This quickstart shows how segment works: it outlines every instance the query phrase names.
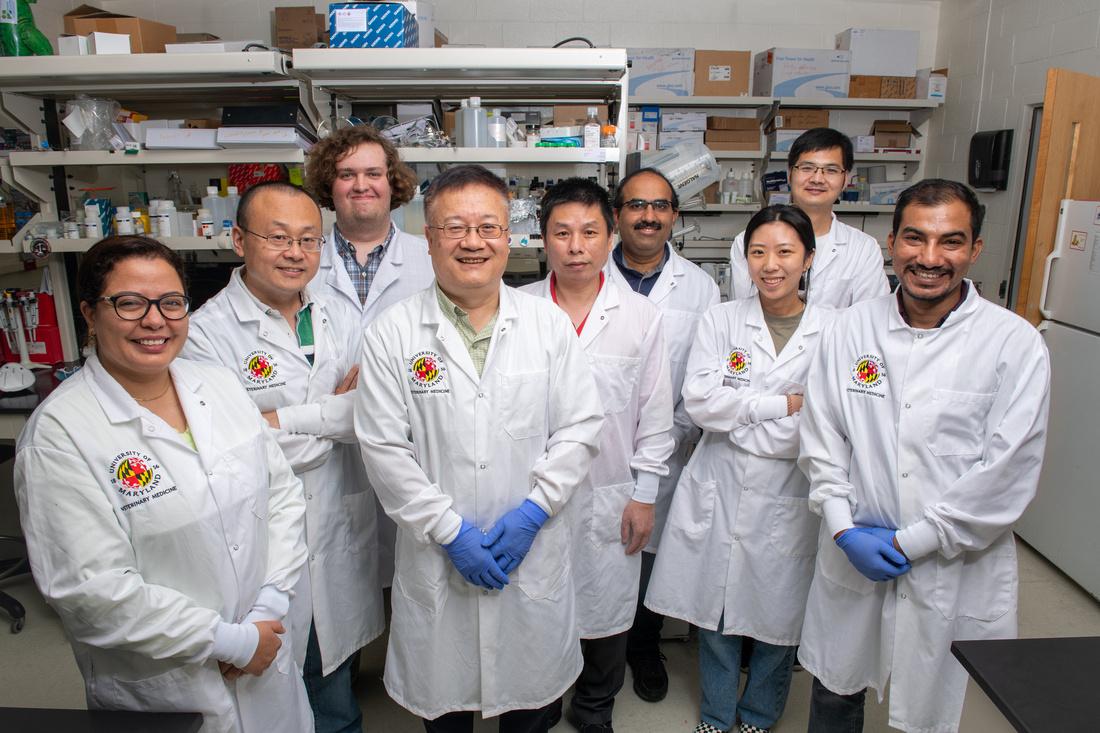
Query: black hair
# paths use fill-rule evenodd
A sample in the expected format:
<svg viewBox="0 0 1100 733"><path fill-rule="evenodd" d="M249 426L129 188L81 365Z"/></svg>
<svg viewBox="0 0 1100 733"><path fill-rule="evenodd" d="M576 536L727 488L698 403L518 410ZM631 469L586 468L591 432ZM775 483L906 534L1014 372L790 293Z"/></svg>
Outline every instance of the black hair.
<svg viewBox="0 0 1100 733"><path fill-rule="evenodd" d="M894 210L892 226L892 233L896 235L900 227L905 208L910 205L929 206L938 206L959 200L969 208L972 242L978 239L984 219L985 209L972 189L957 181L936 178L934 179L925 179L905 189L898 197Z"/></svg>
<svg viewBox="0 0 1100 733"><path fill-rule="evenodd" d="M437 197L448 191L461 189L471 186L483 186L499 194L504 199L507 210L508 190L506 182L484 167L470 164L456 166L449 168L431 181L425 194L424 201L425 218L431 225L431 211ZM504 221L502 225L507 226L508 222Z"/></svg>
<svg viewBox="0 0 1100 733"><path fill-rule="evenodd" d="M174 270L179 277L185 292L187 288L187 279L185 273L183 260L179 254L158 241L149 237L138 235L124 235L104 238L96 243L84 253L77 274L77 295L80 302L92 305L102 296L106 279L118 263L130 258L161 259L167 262Z"/></svg>
<svg viewBox="0 0 1100 733"><path fill-rule="evenodd" d="M608 235L614 231L614 220L610 201L606 190L598 184L588 179L573 177L561 181L548 189L540 203L540 230L545 241L548 226L554 207L570 203L577 203L587 206L597 206L606 224Z"/></svg>
<svg viewBox="0 0 1100 733"><path fill-rule="evenodd" d="M285 181L265 181L252 186L241 196L238 206L235 224L242 229L248 229L247 221L250 208L253 206L253 200L256 196L265 191L279 191L287 194L303 196L313 202L320 212L320 207L315 197L308 191Z"/></svg>
<svg viewBox="0 0 1100 733"><path fill-rule="evenodd" d="M643 174L655 175L665 182L669 189L673 209L679 211L679 198L670 180L658 169L651 167L646 167L635 170L622 179L617 185L612 205L613 209L617 212L621 210L625 202L623 196L623 192L627 183L634 178Z"/></svg>
<svg viewBox="0 0 1100 733"><path fill-rule="evenodd" d="M746 227L743 241L746 258L752 237L757 229L766 224L778 222L786 224L794 229L805 249L804 261L816 251L816 237L814 233L812 223L807 214L795 206L784 204L773 204L763 208L751 217ZM802 289L808 291L810 278L808 270L803 276Z"/></svg>
<svg viewBox="0 0 1100 733"><path fill-rule="evenodd" d="M841 148L844 171L852 171L854 163L854 155L852 143L848 136L834 129L822 127L809 130L800 135L792 144L788 156L788 169L792 168L798 163L801 156L808 153L836 148Z"/></svg>

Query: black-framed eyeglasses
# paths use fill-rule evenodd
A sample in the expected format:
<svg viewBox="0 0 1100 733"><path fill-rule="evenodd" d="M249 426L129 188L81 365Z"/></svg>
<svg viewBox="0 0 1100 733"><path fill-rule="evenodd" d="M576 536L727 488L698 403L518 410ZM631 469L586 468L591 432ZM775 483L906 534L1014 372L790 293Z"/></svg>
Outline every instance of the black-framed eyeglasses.
<svg viewBox="0 0 1100 733"><path fill-rule="evenodd" d="M306 236L298 238L294 238L287 235L280 234L265 236L242 227L242 231L262 239L266 241L267 245L272 249L282 251L289 250L296 241L304 252L320 252L326 240L324 236Z"/></svg>
<svg viewBox="0 0 1100 733"><path fill-rule="evenodd" d="M168 320L180 320L186 317L190 311L190 298L186 295L175 293L164 295L156 299L151 299L136 293L124 292L109 296L101 296L98 300L110 303L120 319L130 321L138 321L144 319L151 308L155 305L162 316Z"/></svg>
<svg viewBox="0 0 1100 733"><path fill-rule="evenodd" d="M665 199L646 200L644 199L631 199L623 204L624 208L636 213L641 213L651 206L653 207L655 211L661 213L671 211L673 207L672 201Z"/></svg>
<svg viewBox="0 0 1100 733"><path fill-rule="evenodd" d="M459 224L450 224L441 226L429 226L429 228L442 231L445 237L449 239L460 239L465 237L470 230L476 231L479 237L484 240L492 240L500 238L508 228L498 224L483 224L476 226L467 226Z"/></svg>
<svg viewBox="0 0 1100 733"><path fill-rule="evenodd" d="M827 177L838 177L846 172L844 168L834 165L820 166L809 162L796 164L793 168L800 173L807 176L811 176L815 174L819 171Z"/></svg>

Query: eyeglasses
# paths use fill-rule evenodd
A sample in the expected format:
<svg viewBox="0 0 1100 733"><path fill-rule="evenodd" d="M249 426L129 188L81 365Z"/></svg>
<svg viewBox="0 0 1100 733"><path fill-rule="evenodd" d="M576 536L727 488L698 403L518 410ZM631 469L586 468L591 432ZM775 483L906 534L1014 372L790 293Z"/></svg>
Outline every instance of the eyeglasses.
<svg viewBox="0 0 1100 733"><path fill-rule="evenodd" d="M476 231L479 237L484 240L494 240L500 238L509 228L496 224L483 224L476 226L468 226L457 224L450 224L441 226L429 226L430 229L441 230L446 238L451 239L460 239L465 237L470 230Z"/></svg>
<svg viewBox="0 0 1100 733"><path fill-rule="evenodd" d="M651 205L656 212L663 213L673 210L673 205L671 201L666 199L647 200L641 199L631 199L622 205L631 212L640 213L644 211Z"/></svg>
<svg viewBox="0 0 1100 733"><path fill-rule="evenodd" d="M811 176L815 174L819 171L827 177L835 177L843 175L846 172L845 169L835 165L819 166L812 163L800 163L792 167L797 171L802 174L807 176Z"/></svg>
<svg viewBox="0 0 1100 733"><path fill-rule="evenodd" d="M289 250L296 241L304 252L320 252L326 240L324 236L307 236L296 238L280 234L264 236L241 227L242 231L265 240L269 248L276 250L283 251Z"/></svg>
<svg viewBox="0 0 1100 733"><path fill-rule="evenodd" d="M151 307L155 305L162 316L168 320L181 320L189 315L190 305L190 298L182 294L168 294L156 299L150 299L142 295L134 293L120 293L112 296L102 296L96 300L111 303L116 313L120 319L128 321L139 321L145 318Z"/></svg>

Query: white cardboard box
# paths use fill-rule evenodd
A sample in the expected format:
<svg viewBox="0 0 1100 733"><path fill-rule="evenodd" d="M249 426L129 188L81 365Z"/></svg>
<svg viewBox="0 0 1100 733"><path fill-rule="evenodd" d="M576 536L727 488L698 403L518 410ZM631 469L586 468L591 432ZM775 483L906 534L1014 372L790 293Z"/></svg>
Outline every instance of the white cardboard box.
<svg viewBox="0 0 1100 733"><path fill-rule="evenodd" d="M89 54L88 39L87 35L62 35L57 38L57 47L59 56L81 56Z"/></svg>
<svg viewBox="0 0 1100 733"><path fill-rule="evenodd" d="M901 192L907 188L912 184L904 182L895 182L873 183L869 184L870 200L870 204L879 204L883 205L896 204L897 199Z"/></svg>
<svg viewBox="0 0 1100 733"><path fill-rule="evenodd" d="M946 73L937 73L945 70L933 70L929 68L918 70L916 74L916 99L928 99L944 101L946 96L948 78Z"/></svg>
<svg viewBox="0 0 1100 733"><path fill-rule="evenodd" d="M694 80L694 48L636 48L628 50L628 59L631 63L629 89L629 97L668 98L691 96L693 92Z"/></svg>
<svg viewBox="0 0 1100 733"><path fill-rule="evenodd" d="M217 129L169 128L153 127L145 130L145 147L150 150L155 149L221 149L216 140Z"/></svg>
<svg viewBox="0 0 1100 733"><path fill-rule="evenodd" d="M754 57L753 80L753 93L758 96L792 97L826 99L847 97L849 84L849 52L826 49L807 49L773 48L759 53Z"/></svg>
<svg viewBox="0 0 1100 733"><path fill-rule="evenodd" d="M706 112L666 112L661 112L660 123L660 132L689 131L706 131Z"/></svg>
<svg viewBox="0 0 1100 733"><path fill-rule="evenodd" d="M96 31L88 34L88 54L96 55L131 54L130 34L120 34L100 32Z"/></svg>
<svg viewBox="0 0 1100 733"><path fill-rule="evenodd" d="M873 153L875 148L873 135L860 135L851 137L854 153Z"/></svg>
<svg viewBox="0 0 1100 733"><path fill-rule="evenodd" d="M662 131L658 136L658 149L663 150L685 142L704 144L705 131L674 131L666 132Z"/></svg>
<svg viewBox="0 0 1100 733"><path fill-rule="evenodd" d="M219 146L228 148L241 147L297 147L304 150L310 149L313 145L294 127L222 127L217 129L216 141Z"/></svg>
<svg viewBox="0 0 1100 733"><path fill-rule="evenodd" d="M854 75L891 76L911 77L916 76L919 44L919 32L913 30L850 28L836 35L835 48L839 50L847 50L851 53L849 74Z"/></svg>
<svg viewBox="0 0 1100 733"><path fill-rule="evenodd" d="M778 129L769 134L770 147L776 152L781 152L785 153L789 152L793 142L805 132L805 130L796 130Z"/></svg>

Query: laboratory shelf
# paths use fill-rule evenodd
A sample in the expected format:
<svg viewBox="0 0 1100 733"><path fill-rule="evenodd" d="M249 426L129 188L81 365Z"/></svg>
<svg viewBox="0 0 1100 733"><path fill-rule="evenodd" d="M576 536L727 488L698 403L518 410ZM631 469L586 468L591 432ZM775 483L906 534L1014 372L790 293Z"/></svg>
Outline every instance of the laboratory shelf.
<svg viewBox="0 0 1100 733"><path fill-rule="evenodd" d="M775 100L773 97L755 96L722 97L714 96L693 96L689 97L659 97L655 98L641 97L630 98L629 103L630 107L651 106L659 106L669 108L693 107L754 108L763 108L772 106Z"/></svg>
<svg viewBox="0 0 1100 733"><path fill-rule="evenodd" d="M811 98L785 97L778 99L780 107L807 108L825 108L839 110L905 110L934 109L942 105L942 100L916 99L876 99L854 98L831 98L827 99Z"/></svg>
<svg viewBox="0 0 1100 733"><path fill-rule="evenodd" d="M530 163L540 164L555 163L561 164L602 163L618 163L620 159L620 150L616 148L516 148L401 148L400 153L403 160L408 163Z"/></svg>
<svg viewBox="0 0 1100 733"><path fill-rule="evenodd" d="M173 237L154 237L173 250L187 251L200 250L216 250L232 252L231 246L227 246L217 237L210 238L194 236L177 236ZM80 253L85 252L100 239L89 238L69 239L62 238L58 239L50 238L49 242L53 253Z"/></svg>
<svg viewBox="0 0 1100 733"><path fill-rule="evenodd" d="M733 151L711 150L711 153L716 160L760 160L764 154L764 150L746 151Z"/></svg>
<svg viewBox="0 0 1100 733"><path fill-rule="evenodd" d="M705 215L711 213L754 213L764 206L760 203L744 204L724 204L708 203L705 208L696 208L680 211L683 216ZM890 213L894 212L894 205L876 205L864 203L841 203L835 205L833 209L836 214L869 214Z"/></svg>
<svg viewBox="0 0 1100 733"><path fill-rule="evenodd" d="M147 165L220 165L236 163L248 163L261 161L271 163L303 163L305 152L298 148L255 147L214 150L143 150L133 154L108 151L47 151L11 152L10 165L14 167Z"/></svg>

